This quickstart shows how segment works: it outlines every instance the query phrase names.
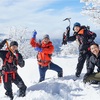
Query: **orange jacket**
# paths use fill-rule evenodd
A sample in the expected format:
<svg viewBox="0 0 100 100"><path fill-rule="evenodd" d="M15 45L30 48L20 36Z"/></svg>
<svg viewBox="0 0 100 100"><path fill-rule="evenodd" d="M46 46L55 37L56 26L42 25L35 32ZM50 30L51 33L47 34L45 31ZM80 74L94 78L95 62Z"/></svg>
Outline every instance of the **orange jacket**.
<svg viewBox="0 0 100 100"><path fill-rule="evenodd" d="M52 54L54 50L54 47L51 41L48 42L48 44L45 44L43 40L41 43L42 44L40 44L35 41L36 40L32 38L30 42L30 43L32 46L33 47L41 47L42 48L42 52L38 52L37 59L39 65L44 66L42 67L48 66L48 65L51 61L50 53L51 54Z"/></svg>

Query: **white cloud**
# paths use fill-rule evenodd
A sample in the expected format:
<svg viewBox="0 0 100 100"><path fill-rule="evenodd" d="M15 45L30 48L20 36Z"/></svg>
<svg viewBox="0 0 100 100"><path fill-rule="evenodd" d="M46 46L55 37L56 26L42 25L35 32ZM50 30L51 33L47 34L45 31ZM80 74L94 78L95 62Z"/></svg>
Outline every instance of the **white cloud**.
<svg viewBox="0 0 100 100"><path fill-rule="evenodd" d="M50 4L57 1L58 0L0 0L0 32L6 32L6 34L8 30L11 26L22 27L27 27L31 30L32 30L36 29L38 32L40 37L44 34L48 33L49 34L53 37L55 36L57 37L61 37L63 32L68 24L68 23L66 20L64 23L63 19L67 17L71 17L71 22L72 24L77 21L81 22L83 24L91 25L91 23L83 16L79 13L75 12L73 12L71 8L67 8L67 7L63 9L59 10L50 8L51 9L44 9L44 7L46 7Z"/></svg>

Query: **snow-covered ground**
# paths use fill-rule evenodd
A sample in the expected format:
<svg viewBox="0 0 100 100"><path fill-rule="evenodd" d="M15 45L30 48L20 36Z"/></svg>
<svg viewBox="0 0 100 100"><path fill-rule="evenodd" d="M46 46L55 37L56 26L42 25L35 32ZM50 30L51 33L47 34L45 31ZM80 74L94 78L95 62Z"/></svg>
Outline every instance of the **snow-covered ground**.
<svg viewBox="0 0 100 100"><path fill-rule="evenodd" d="M72 79L75 79L74 73L75 75L75 70L77 63L77 56L68 56L66 57L53 57L52 61L57 64L63 68L63 72L64 76L61 78L57 78L57 73L51 70L48 70L46 74L46 80L40 83L38 83L39 77L38 67L36 59L32 58L25 60L26 64L24 68L20 68L19 66L18 72L24 81L27 86L27 92L26 96L22 98L23 97L17 97L18 89L13 83L14 100L100 100L100 86L92 86L88 84L83 84L82 80L83 76L86 71L85 65L80 78L75 81ZM8 98L4 95L5 91L3 87L3 84L1 84L0 89L0 100L9 100L9 98Z"/></svg>

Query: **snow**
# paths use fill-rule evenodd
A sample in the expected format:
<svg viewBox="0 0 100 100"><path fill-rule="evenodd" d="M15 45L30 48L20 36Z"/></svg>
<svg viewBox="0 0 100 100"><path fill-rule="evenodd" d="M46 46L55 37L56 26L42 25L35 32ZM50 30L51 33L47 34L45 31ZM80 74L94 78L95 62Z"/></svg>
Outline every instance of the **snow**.
<svg viewBox="0 0 100 100"><path fill-rule="evenodd" d="M83 75L84 75L86 71L86 67L84 64L84 68L83 70L80 78L74 81L73 79L75 79L75 76L74 76L77 63L77 60L78 56L76 55L70 55L72 56L60 57L53 57L52 61L57 64L63 68L63 72L64 76L61 78L57 78L57 73L51 70L48 70L46 74L46 80L42 82L38 83L39 77L38 67L37 60L34 58L30 58L25 60L25 67L21 68L18 65L18 72L19 74L22 78L27 86L27 91L26 96L22 98L23 97L17 97L18 91L18 90L17 86L13 84L12 89L13 87L14 99L15 100L49 100L100 100L100 86L96 85L94 85L84 84L82 81ZM9 100L9 98L4 95L5 91L3 87L3 82L0 87L0 100Z"/></svg>

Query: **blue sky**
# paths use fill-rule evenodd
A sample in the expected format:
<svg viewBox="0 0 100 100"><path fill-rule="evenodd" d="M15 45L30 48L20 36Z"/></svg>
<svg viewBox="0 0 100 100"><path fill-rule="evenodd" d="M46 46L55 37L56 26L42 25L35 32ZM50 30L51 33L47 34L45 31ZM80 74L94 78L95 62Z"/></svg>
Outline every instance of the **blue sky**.
<svg viewBox="0 0 100 100"><path fill-rule="evenodd" d="M80 3L80 1L78 0L59 0L55 2L52 2L54 3L47 5L49 6L44 7L44 9L49 9L50 8L58 10L62 9L66 7L70 7L71 8L75 11L77 10L79 13L81 11L83 6L84 6L84 3Z"/></svg>
<svg viewBox="0 0 100 100"><path fill-rule="evenodd" d="M88 17L84 16L81 14L82 8L85 4L84 3L80 3L80 0L0 0L0 32L4 32L7 33L11 27L22 28L24 28L29 27L27 28L31 31L35 29L38 31L40 38L42 34L47 34L45 33L51 34L51 36L57 35L57 37L61 37L63 32L64 32L68 23L66 20L64 23L63 19L65 19L67 17L71 17L71 27L73 27L73 24L76 22L80 22L82 24L89 25L93 26L91 22L88 21Z"/></svg>

